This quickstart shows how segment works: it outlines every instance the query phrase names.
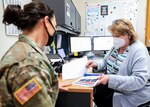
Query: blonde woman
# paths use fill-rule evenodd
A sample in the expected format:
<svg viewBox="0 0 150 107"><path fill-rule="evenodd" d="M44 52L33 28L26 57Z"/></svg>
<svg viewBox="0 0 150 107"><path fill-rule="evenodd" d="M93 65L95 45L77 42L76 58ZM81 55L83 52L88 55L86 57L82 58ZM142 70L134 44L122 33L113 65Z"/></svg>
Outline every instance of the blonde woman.
<svg viewBox="0 0 150 107"><path fill-rule="evenodd" d="M150 80L149 82L150 76L150 68L149 64L150 62L150 58L147 49L144 44L140 42L137 38L137 35L130 21L126 19L118 19L113 22L109 27L109 31L110 31L114 39L114 45L112 48L106 55L103 59L95 62L93 61L89 61L86 66L89 67L95 67L98 69L106 69L107 67L106 74L104 75L99 77L99 78L95 87L94 88L94 100L97 106L98 107L136 107L140 105L149 101L150 101Z"/></svg>

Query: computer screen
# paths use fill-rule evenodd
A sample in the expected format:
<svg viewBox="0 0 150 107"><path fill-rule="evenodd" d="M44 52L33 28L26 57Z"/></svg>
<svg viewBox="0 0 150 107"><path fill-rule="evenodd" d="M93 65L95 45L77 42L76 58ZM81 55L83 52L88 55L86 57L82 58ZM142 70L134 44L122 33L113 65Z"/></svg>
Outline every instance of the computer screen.
<svg viewBox="0 0 150 107"><path fill-rule="evenodd" d="M70 37L70 44L71 52L77 52L90 51L92 50L92 46L90 45L92 45L91 41L91 37L89 36L79 36L77 37Z"/></svg>
<svg viewBox="0 0 150 107"><path fill-rule="evenodd" d="M63 59L67 56L66 55L63 48L59 48L61 49L57 49L57 51L61 58Z"/></svg>
<svg viewBox="0 0 150 107"><path fill-rule="evenodd" d="M111 36L104 36L106 37L102 36L97 36L99 37L94 37L93 39L93 43L94 47L93 45L93 50L110 50L113 45L113 37Z"/></svg>

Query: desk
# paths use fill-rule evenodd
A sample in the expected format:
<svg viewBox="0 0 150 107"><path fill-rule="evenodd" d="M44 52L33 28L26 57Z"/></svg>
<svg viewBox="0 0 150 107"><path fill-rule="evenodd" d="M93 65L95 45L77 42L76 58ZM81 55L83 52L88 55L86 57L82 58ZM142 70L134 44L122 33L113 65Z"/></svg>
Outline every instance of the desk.
<svg viewBox="0 0 150 107"><path fill-rule="evenodd" d="M93 88L86 87L74 85L69 86L65 87L69 90L66 91L62 90L61 89L59 94L58 96L58 100L57 98L56 106L54 107L93 107ZM59 79L59 83L63 83L67 82L68 83L73 83L71 82L75 81L75 79L69 80L62 80L60 75Z"/></svg>

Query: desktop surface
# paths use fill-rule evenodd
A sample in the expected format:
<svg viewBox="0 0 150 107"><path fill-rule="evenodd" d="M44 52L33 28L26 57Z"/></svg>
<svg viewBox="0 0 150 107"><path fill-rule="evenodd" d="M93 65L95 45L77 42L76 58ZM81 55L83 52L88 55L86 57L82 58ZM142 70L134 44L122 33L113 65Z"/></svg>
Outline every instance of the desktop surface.
<svg viewBox="0 0 150 107"><path fill-rule="evenodd" d="M85 87L76 85L71 84L73 85L66 86L66 89L68 90L63 91L65 90L60 90L56 104L56 106L54 107L93 107L93 88L89 87ZM59 78L59 83L62 84L62 83L65 84L71 83L77 79L62 80L62 76L60 73Z"/></svg>
<svg viewBox="0 0 150 107"><path fill-rule="evenodd" d="M73 79L63 80L62 79L62 74L59 74L59 83L62 84L72 84L70 85L69 85L65 88L67 88L67 92L93 92L93 88L89 87L87 87L76 85L74 85L71 83L78 79L80 78ZM60 90L62 92L65 90Z"/></svg>

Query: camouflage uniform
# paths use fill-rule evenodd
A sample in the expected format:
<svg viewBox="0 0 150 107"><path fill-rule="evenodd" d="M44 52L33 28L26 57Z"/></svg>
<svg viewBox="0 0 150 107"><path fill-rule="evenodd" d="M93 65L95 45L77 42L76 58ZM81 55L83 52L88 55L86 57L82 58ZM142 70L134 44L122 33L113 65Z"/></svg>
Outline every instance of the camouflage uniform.
<svg viewBox="0 0 150 107"><path fill-rule="evenodd" d="M49 61L45 55L35 42L33 42L30 38L26 37L28 36L20 35L18 40L6 53L3 57L0 64L0 106L2 103L2 107L54 107L58 94L58 79L56 74ZM21 105L14 95L14 93L18 90L32 78L36 78L35 79L41 87L41 90L34 95L23 105Z"/></svg>

